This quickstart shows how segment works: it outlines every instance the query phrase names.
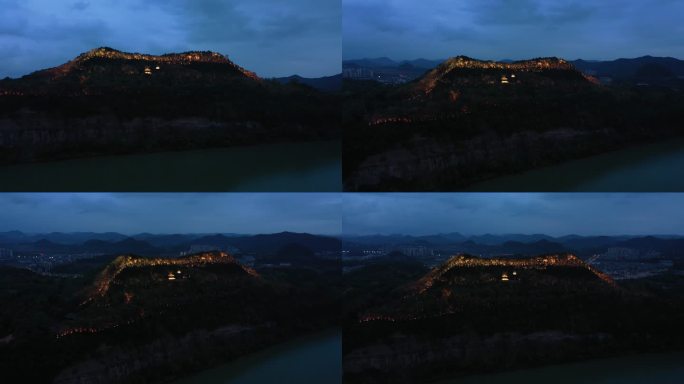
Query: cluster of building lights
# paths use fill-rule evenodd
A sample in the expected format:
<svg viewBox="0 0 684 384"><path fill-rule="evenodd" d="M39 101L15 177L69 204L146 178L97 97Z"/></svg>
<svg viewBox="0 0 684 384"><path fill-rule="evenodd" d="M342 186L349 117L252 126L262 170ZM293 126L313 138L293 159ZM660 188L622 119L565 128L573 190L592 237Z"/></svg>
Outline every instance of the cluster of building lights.
<svg viewBox="0 0 684 384"><path fill-rule="evenodd" d="M562 59L554 58L544 58L532 60L527 60L509 63L490 61L485 61L477 60L462 56L459 56L446 61L442 66L438 67L441 73L444 74L456 68L481 69L494 69L512 71L536 71L548 69L575 69L573 65Z"/></svg>
<svg viewBox="0 0 684 384"><path fill-rule="evenodd" d="M206 51L202 52L189 52L178 54L152 55L136 53L128 53L106 48L98 48L82 54L78 56L75 60L51 70L55 76L64 75L81 62L95 58L101 58L121 60L131 60L152 62L155 69L159 69L160 64L177 64L182 65L194 63L210 63L227 64L241 72L246 76L255 80L259 79L256 74L241 67L231 61L223 55L215 52ZM146 67L144 73L151 76L152 72L151 67Z"/></svg>
<svg viewBox="0 0 684 384"><path fill-rule="evenodd" d="M85 60L93 58L101 58L114 59L129 60L150 61L162 63L177 64L185 64L193 62L218 63L231 63L226 57L218 53L208 51L202 52L190 52L178 54L153 55L134 53L127 53L111 49L101 48L90 51L78 56L77 60Z"/></svg>
<svg viewBox="0 0 684 384"><path fill-rule="evenodd" d="M368 126L372 126L391 123L411 123L413 119L406 117L379 117L373 119L369 121Z"/></svg>
<svg viewBox="0 0 684 384"><path fill-rule="evenodd" d="M434 318L452 315L456 312L452 309L445 311L428 313L421 315L410 315L398 317L388 315L378 314L367 314L362 316L358 321L359 323L378 322L386 322L409 321L423 320L425 319Z"/></svg>
<svg viewBox="0 0 684 384"><path fill-rule="evenodd" d="M180 269L175 272L169 272L167 275L167 280L172 281L176 280L177 278L180 279L181 277L185 277L187 276L183 276L182 272Z"/></svg>
<svg viewBox="0 0 684 384"><path fill-rule="evenodd" d="M464 255L454 256L441 266L434 269L416 283L415 289L420 295L434 286L435 282L440 280L443 275L454 268L500 267L509 269L501 273L499 280L504 283L516 280L519 275L518 270L533 269L543 270L549 267L560 267L583 268L590 271L603 281L616 288L615 282L607 275L597 270L574 255L568 254L566 255L551 255L528 258L496 258L486 259ZM366 314L359 318L360 323L379 321L395 322L402 320L417 320L449 315L456 312L452 309L440 312L428 313L421 315L411 315L399 317L376 313ZM415 296L415 292L404 297L406 299ZM442 296L451 296L449 292Z"/></svg>
<svg viewBox="0 0 684 384"><path fill-rule="evenodd" d="M590 271L603 281L615 287L615 282L607 275L597 270L574 255L569 254L567 255L552 255L529 258L496 258L486 259L462 255L458 255L451 258L447 262L431 271L417 283L417 289L418 293L423 293L432 287L442 276L453 268L494 267L503 267L514 271L510 274L506 272L501 275L501 281L508 281L512 279L512 276L517 276L515 269L545 269L550 266L583 268Z"/></svg>
<svg viewBox="0 0 684 384"><path fill-rule="evenodd" d="M484 69L505 71L511 73L510 78L504 74L501 78L501 84L509 84L512 79L516 78L515 72L536 72L553 69L566 70L575 70L574 66L563 59L551 58L546 58L508 63L489 61L482 61L460 56L448 60L438 67L431 71L420 83L425 95L430 94L441 80L443 76L455 69Z"/></svg>
<svg viewBox="0 0 684 384"><path fill-rule="evenodd" d="M101 332L118 328L123 325L130 325L143 318L145 314L141 314L137 317L122 323L114 323L106 325L99 327L78 327L68 328L64 329L57 333L56 339L60 339L67 336L79 334L93 334Z"/></svg>

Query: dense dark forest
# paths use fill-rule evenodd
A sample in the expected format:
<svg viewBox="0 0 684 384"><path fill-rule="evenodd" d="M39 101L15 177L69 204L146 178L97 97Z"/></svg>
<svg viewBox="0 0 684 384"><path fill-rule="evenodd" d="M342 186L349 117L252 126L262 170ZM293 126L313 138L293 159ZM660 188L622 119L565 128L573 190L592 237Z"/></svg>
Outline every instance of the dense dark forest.
<svg viewBox="0 0 684 384"><path fill-rule="evenodd" d="M4 379L10 382L50 382L65 383L96 382L103 383L126 382L135 383L164 382L306 333L337 326L339 318L340 272L337 266L250 269L224 253L211 252L184 257L159 259L134 256L102 257L90 263L79 263L72 268L64 267L53 274L40 274L24 269L5 267L0 271L2 307L0 311L0 334L7 336L0 358Z"/></svg>
<svg viewBox="0 0 684 384"><path fill-rule="evenodd" d="M456 190L477 181L641 143L680 135L684 108L681 79L668 77L664 83L635 83L620 82L610 85L599 84L597 79L582 74L568 63L558 59L538 59L518 64L491 64L467 58L455 58L447 61L422 77L404 85L384 85L377 82L346 80L343 87L344 169L345 189L350 190Z"/></svg>
<svg viewBox="0 0 684 384"><path fill-rule="evenodd" d="M414 262L382 260L345 274L344 355L345 383L399 383L422 382L467 374L497 371L611 355L682 349L684 338L680 328L684 306L684 286L678 275L670 274L616 282L572 256L551 256L517 259L483 259L467 256L458 256L429 271Z"/></svg>
<svg viewBox="0 0 684 384"><path fill-rule="evenodd" d="M22 78L0 80L0 132L1 162L44 160L91 155L217 147L285 141L335 139L340 137L339 119L331 118L339 113L338 94L320 91L298 82L283 84L275 80L265 80L239 67L221 55L209 52L193 52L182 54L159 56L128 54L102 47L84 54L62 66L33 73Z"/></svg>

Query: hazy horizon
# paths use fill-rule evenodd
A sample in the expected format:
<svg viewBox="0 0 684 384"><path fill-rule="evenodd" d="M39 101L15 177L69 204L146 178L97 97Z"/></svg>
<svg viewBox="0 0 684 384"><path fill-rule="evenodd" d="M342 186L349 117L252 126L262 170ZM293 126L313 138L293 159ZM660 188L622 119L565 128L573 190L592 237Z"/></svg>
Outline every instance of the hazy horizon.
<svg viewBox="0 0 684 384"><path fill-rule="evenodd" d="M390 193L348 193L343 195L343 234L383 234L412 233L416 235L427 235L458 232L463 234L486 233L517 234L521 233L544 234L555 237L573 234L585 236L608 236L656 234L663 235L676 235L675 228L684 228L684 195L672 193L645 194L637 193Z"/></svg>
<svg viewBox="0 0 684 384"><path fill-rule="evenodd" d="M2 233L20 232L25 235L33 236L54 234L58 233L67 235L92 233L93 234L118 234L130 237L141 235L159 236L182 235L222 235L243 236L270 235L284 233L289 233L306 234L318 236L325 236L332 237L339 236L339 234L324 234L312 232L298 232L285 230L276 232L253 232L249 233L227 232L216 231L198 232L131 232L109 231L103 231L105 232L84 230L76 231L68 231L32 232L19 229L15 229L13 230L6 230L0 231Z"/></svg>
<svg viewBox="0 0 684 384"><path fill-rule="evenodd" d="M490 236L500 237L513 236L545 236L553 238L560 238L572 236L587 237L659 237L663 238L670 237L684 237L684 234L666 233L647 233L617 234L609 235L600 233L594 234L589 234L569 233L558 235L552 235L544 233L522 232L499 233L485 232L472 233L456 232L438 232L426 234L398 233L370 233L366 234L350 233L335 233L299 232L286 230L275 232L227 232L217 231L195 232L147 232L95 231L81 230L69 231L32 232L18 229L0 231L0 233L4 233L19 232L25 235L29 235L33 236L54 234L58 233L67 235L92 233L93 234L118 234L130 237L142 235L158 236L181 235L220 235L243 236L270 235L284 233L311 234L310 235L347 238L352 237L365 237L382 236L386 237L399 236L421 237L430 236L452 235L457 234L467 238L471 237Z"/></svg>
<svg viewBox="0 0 684 384"><path fill-rule="evenodd" d="M472 57L470 58L486 61L495 61L499 62L504 61L521 61L534 59L548 56L541 56L539 55L527 57L517 57L494 58L474 57L463 54L453 54L447 57L436 57L432 58L428 57L398 58L386 56L349 57L342 58L344 61L363 60L388 59L397 62L421 60L436 61L444 61L452 57L465 56ZM678 60L684 60L682 58L671 56L658 56L646 54L630 57L620 57L601 59L579 57L575 58L561 57L557 57L565 60L572 61L582 60L590 62L601 61L614 61L624 59L628 60L642 58L648 56L658 58L670 58Z"/></svg>
<svg viewBox="0 0 684 384"><path fill-rule="evenodd" d="M22 230L28 232L48 233L53 232L113 232L137 234L142 233L276 233L286 231L325 234L337 234L341 233L340 222L341 197L337 194L323 193L99 193L2 193L0 197L0 231Z"/></svg>
<svg viewBox="0 0 684 384"><path fill-rule="evenodd" d="M658 0L647 2L635 0L610 0L599 2L587 0L499 0L466 1L437 0L430 2L413 2L406 0L343 0L343 58L368 57L444 57L453 56L452 52L482 59L507 59L557 56L572 60L576 58L605 60L614 57L639 57L644 55L684 57L684 26L679 19L684 10L684 3L672 0Z"/></svg>
<svg viewBox="0 0 684 384"><path fill-rule="evenodd" d="M523 232L503 233L491 233L487 232L473 233L451 232L444 232L442 233L419 234L401 233L384 233L362 234L355 234L345 233L340 237L361 237L384 236L388 237L395 236L402 236L419 237L430 236L451 235L456 234L461 235L467 238L471 237L488 236L502 237L509 236L547 236L555 239L572 236L587 237L621 237L625 236L630 237L684 237L684 234L649 233L619 234L612 235L598 234L584 235L576 233L570 233L559 235L553 235L542 233Z"/></svg>

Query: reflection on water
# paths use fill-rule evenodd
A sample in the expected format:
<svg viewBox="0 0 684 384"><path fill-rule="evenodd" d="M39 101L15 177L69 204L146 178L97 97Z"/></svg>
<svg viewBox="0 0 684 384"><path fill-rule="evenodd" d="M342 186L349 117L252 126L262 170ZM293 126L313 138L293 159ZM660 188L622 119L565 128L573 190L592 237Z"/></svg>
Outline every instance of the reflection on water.
<svg viewBox="0 0 684 384"><path fill-rule="evenodd" d="M473 191L579 191L602 192L618 191L633 192L660 191L684 191L684 140L672 140L639 147L626 149L572 161L553 166L533 170L519 174L501 177L472 185L467 189Z"/></svg>
<svg viewBox="0 0 684 384"><path fill-rule="evenodd" d="M337 330L314 335L274 347L183 379L172 384L255 384L272 383L295 384L338 384L342 383L341 352L341 332Z"/></svg>
<svg viewBox="0 0 684 384"><path fill-rule="evenodd" d="M582 383L605 384L639 384L643 383L676 384L684 382L684 351L675 353L642 355L605 359L601 359L578 363L557 365L533 369L521 370L497 374L470 376L442 382L439 384L477 384L481 383L502 384L569 384Z"/></svg>
<svg viewBox="0 0 684 384"><path fill-rule="evenodd" d="M144 191L341 191L341 149L340 142L327 142L290 143L231 148L86 158L44 163L37 163L0 166L0 190L11 191Z"/></svg>

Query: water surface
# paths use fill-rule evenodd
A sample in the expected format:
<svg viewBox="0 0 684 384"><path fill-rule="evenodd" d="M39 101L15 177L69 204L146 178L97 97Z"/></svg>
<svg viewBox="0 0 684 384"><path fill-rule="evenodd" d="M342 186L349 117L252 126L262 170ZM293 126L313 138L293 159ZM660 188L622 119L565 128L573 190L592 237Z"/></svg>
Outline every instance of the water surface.
<svg viewBox="0 0 684 384"><path fill-rule="evenodd" d="M341 332L336 330L317 334L276 346L231 362L174 382L173 384L257 384L271 383L294 384L340 384L342 380Z"/></svg>
<svg viewBox="0 0 684 384"><path fill-rule="evenodd" d="M500 177L474 184L466 189L472 191L542 191L633 192L661 192L684 191L684 140L678 139L625 149L528 171L523 173Z"/></svg>
<svg viewBox="0 0 684 384"><path fill-rule="evenodd" d="M337 141L325 142L287 143L230 148L97 157L65 160L61 161L0 166L0 190L9 191L236 191L341 191L341 144Z"/></svg>
<svg viewBox="0 0 684 384"><path fill-rule="evenodd" d="M497 374L471 376L441 382L438 384L477 384L481 383L496 384L572 384L581 383L604 384L640 384L644 383L677 384L684 382L684 351L674 353L641 355L604 359L600 359L577 363L547 366L540 368L520 370Z"/></svg>

